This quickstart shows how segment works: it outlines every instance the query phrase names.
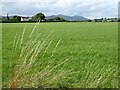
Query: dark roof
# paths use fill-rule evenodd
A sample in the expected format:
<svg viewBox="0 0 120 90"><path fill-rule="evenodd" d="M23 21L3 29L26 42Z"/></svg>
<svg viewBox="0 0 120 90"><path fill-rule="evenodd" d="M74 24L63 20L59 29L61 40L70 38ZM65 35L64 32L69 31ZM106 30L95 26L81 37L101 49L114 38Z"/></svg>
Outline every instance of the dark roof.
<svg viewBox="0 0 120 90"><path fill-rule="evenodd" d="M31 17L20 17L24 19L29 19Z"/></svg>

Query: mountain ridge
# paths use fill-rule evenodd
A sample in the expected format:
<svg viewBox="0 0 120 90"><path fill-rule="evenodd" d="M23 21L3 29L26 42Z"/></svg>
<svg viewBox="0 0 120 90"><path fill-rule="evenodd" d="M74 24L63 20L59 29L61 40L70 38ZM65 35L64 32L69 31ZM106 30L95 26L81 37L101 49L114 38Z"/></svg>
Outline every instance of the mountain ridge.
<svg viewBox="0 0 120 90"><path fill-rule="evenodd" d="M82 16L74 15L76 16L70 16L60 14L56 15L46 16L46 19L51 19L52 18L59 17L69 21L82 21L89 20L89 19Z"/></svg>

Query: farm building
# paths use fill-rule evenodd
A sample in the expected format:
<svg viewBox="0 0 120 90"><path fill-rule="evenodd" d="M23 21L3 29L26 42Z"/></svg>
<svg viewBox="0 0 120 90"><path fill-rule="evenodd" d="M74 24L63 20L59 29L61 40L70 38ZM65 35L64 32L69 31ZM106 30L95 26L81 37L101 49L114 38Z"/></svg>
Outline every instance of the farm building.
<svg viewBox="0 0 120 90"><path fill-rule="evenodd" d="M29 21L31 18L32 17L21 17L21 21Z"/></svg>

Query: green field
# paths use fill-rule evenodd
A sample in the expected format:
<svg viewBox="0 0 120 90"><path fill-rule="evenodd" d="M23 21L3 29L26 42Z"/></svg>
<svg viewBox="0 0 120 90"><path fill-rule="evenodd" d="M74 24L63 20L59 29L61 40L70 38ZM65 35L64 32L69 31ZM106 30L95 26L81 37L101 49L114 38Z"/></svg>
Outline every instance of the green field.
<svg viewBox="0 0 120 90"><path fill-rule="evenodd" d="M77 88L75 87L82 88L117 88L118 86L117 67L118 69L118 31L117 27L118 27L116 22L101 22L97 23L93 22L89 23L90 22L75 22L71 23L67 22L61 22L57 23L39 23L34 31L35 23L4 23L2 27L2 46L3 68L3 87L72 87ZM25 33L23 32L25 28ZM24 65L25 59L26 61Z"/></svg>

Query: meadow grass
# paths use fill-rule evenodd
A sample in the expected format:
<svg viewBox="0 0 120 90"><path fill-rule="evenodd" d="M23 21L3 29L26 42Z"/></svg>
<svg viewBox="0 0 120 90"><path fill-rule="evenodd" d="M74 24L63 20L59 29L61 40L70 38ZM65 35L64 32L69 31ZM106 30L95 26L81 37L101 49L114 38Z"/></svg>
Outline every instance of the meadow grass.
<svg viewBox="0 0 120 90"><path fill-rule="evenodd" d="M35 23L21 23L7 24L3 24L2 35L2 41L3 49L2 47L3 53L2 52L3 59L3 74L2 72L3 78L3 87L58 87L91 88L114 88L118 87L118 72L117 74L118 66L118 36L117 23L90 23L86 22L84 23L41 23L37 25L37 27Z"/></svg>
<svg viewBox="0 0 120 90"><path fill-rule="evenodd" d="M0 24L0 89L2 89L2 24Z"/></svg>

